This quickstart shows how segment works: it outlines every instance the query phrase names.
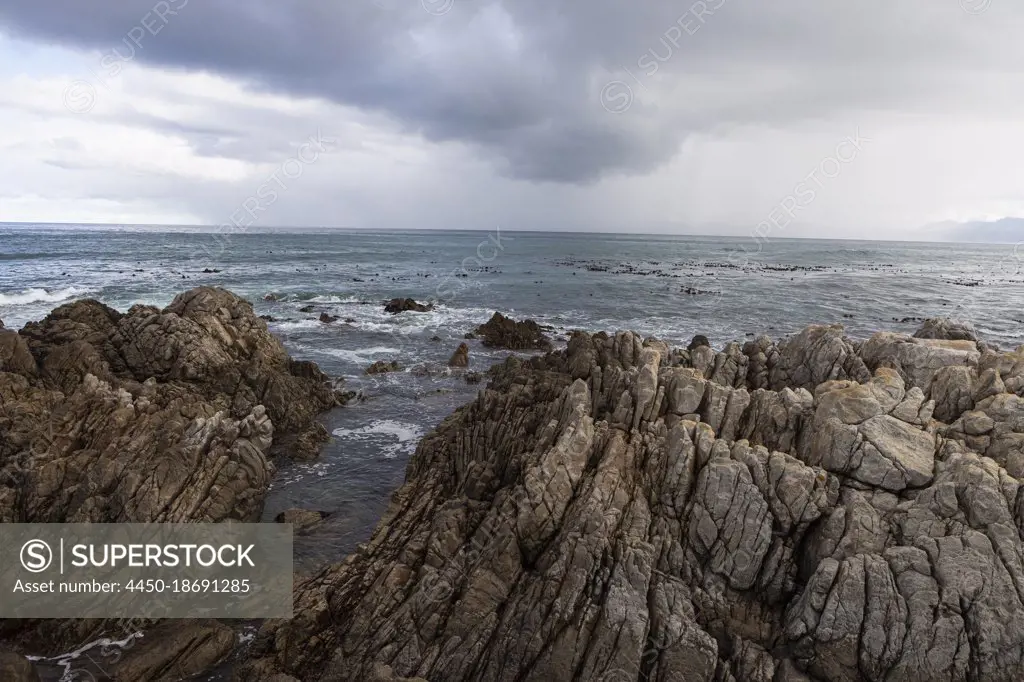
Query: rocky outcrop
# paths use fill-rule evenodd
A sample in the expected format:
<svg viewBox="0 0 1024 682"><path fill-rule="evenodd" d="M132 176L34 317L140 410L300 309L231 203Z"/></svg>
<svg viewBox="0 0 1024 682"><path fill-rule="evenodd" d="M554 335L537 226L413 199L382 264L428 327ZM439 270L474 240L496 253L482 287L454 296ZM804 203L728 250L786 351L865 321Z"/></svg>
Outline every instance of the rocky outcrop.
<svg viewBox="0 0 1024 682"><path fill-rule="evenodd" d="M275 518L275 522L280 523L292 524L294 532L302 532L320 524L322 520L329 516L329 513L325 512L300 509L290 509L279 513Z"/></svg>
<svg viewBox="0 0 1024 682"><path fill-rule="evenodd" d="M319 441L324 430L314 417L344 400L334 385L313 363L292 360L247 302L222 289L200 288L181 294L165 309L136 305L124 315L95 301L81 301L60 307L40 322L30 323L19 333L2 331L0 386L0 521L113 522L253 520L258 517L274 468L269 457L289 443Z"/></svg>
<svg viewBox="0 0 1024 682"><path fill-rule="evenodd" d="M469 366L469 346L465 343L461 343L453 353L448 362L448 366L458 368L465 368Z"/></svg>
<svg viewBox="0 0 1024 682"><path fill-rule="evenodd" d="M385 312L393 314L397 314L403 312L428 312L434 309L432 304L423 304L417 303L413 298L392 298L385 306Z"/></svg>
<svg viewBox="0 0 1024 682"><path fill-rule="evenodd" d="M985 346L973 325L967 322L958 321L947 318L930 318L925 321L914 334L914 338L929 339L973 341L984 350Z"/></svg>
<svg viewBox="0 0 1024 682"><path fill-rule="evenodd" d="M43 320L26 325L20 333L0 329L0 522L207 522L259 520L274 468L272 454L310 458L329 437L315 416L347 399L314 363L292 360L246 301L223 289L199 288L179 295L166 309L136 305L124 314L90 299L61 306ZM136 648L120 662L116 680L174 679L198 673L225 657L233 648L236 636L227 626L208 622L163 624L145 634L149 646ZM110 621L0 621L0 638L39 652L55 654L110 633Z"/></svg>
<svg viewBox="0 0 1024 682"><path fill-rule="evenodd" d="M836 327L813 327L780 345L762 339L705 356L704 345L680 351L632 334L573 334L566 350L526 360L514 357L489 371L489 387L423 439L373 538L345 561L299 583L295 619L265 624L237 678L259 682L285 675L304 680L420 679L427 680L678 680L716 682L1020 680L1024 675L1024 489L1013 469L1022 407L1013 392L985 397L947 423L936 421L931 379L958 385L942 368L972 367L970 349L882 336L857 347ZM958 390L943 391L943 410L959 409ZM1013 368L1017 360L1000 355L988 364Z"/></svg>
<svg viewBox="0 0 1024 682"><path fill-rule="evenodd" d="M861 348L861 357L870 369L885 367L896 369L909 385L926 389L930 387L936 372L944 368L956 366L977 367L981 354L975 342L966 340L949 340L921 339L902 334L883 332L879 332L866 341Z"/></svg>
<svg viewBox="0 0 1024 682"><path fill-rule="evenodd" d="M552 348L551 342L544 333L539 324L532 320L517 321L495 312L489 321L480 326L475 333L485 346L504 348L512 350L548 350Z"/></svg>
<svg viewBox="0 0 1024 682"><path fill-rule="evenodd" d="M397 361L388 361L380 360L371 364L364 372L368 375L381 374L401 371L401 367Z"/></svg>

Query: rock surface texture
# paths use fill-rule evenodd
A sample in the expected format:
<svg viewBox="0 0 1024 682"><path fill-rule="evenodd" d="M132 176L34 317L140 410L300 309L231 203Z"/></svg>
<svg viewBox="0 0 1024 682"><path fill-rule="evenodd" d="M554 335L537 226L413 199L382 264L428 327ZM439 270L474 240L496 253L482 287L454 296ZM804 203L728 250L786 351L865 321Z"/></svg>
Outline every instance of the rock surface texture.
<svg viewBox="0 0 1024 682"><path fill-rule="evenodd" d="M166 309L136 305L124 315L95 301L80 301L57 308L44 320L26 325L20 332L0 330L0 522L113 522L253 520L258 517L273 469L270 455L302 441L315 448L322 428L314 417L344 400L314 363L293 361L246 301L222 289L200 288L179 295Z"/></svg>
<svg viewBox="0 0 1024 682"><path fill-rule="evenodd" d="M571 336L567 349L525 361L514 357L491 370L489 387L424 438L373 537L345 561L297 584L295 619L265 623L237 680L314 680L776 682L1014 681L1024 679L1024 398L1024 350L1000 354L963 338L923 338L881 333L861 344L849 341L838 326L816 326L778 345L764 337L717 352L702 343L683 351L630 333Z"/></svg>
<svg viewBox="0 0 1024 682"><path fill-rule="evenodd" d="M314 363L292 360L248 302L223 289L198 288L179 295L166 309L137 305L124 314L87 299L59 307L43 320L26 325L20 332L0 328L0 522L209 522L258 520L274 469L272 454L310 458L329 437L315 417L346 399ZM58 653L69 643L84 642L109 631L109 621L0 621L0 638L31 643L34 652ZM225 635L207 636L205 629L181 630L157 649L193 661L223 658ZM170 659L152 664L162 670L185 670L184 664ZM164 679L130 674L123 679ZM226 627L229 652L234 634Z"/></svg>
<svg viewBox="0 0 1024 682"><path fill-rule="evenodd" d="M533 320L517 321L495 312L490 320L482 325L476 330L475 335L480 338L484 346L504 348L512 350L528 350L532 349L549 350L553 347L550 340L545 336L541 327Z"/></svg>
<svg viewBox="0 0 1024 682"><path fill-rule="evenodd" d="M385 312L393 314L397 314L403 312L428 312L434 309L432 304L421 304L410 298L394 298L385 304Z"/></svg>

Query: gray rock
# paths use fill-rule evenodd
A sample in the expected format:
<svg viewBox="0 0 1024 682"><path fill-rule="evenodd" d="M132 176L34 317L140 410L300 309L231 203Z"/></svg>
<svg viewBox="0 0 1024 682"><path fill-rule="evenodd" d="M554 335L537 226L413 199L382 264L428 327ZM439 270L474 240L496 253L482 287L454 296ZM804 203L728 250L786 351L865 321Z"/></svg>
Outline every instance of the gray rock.
<svg viewBox="0 0 1024 682"><path fill-rule="evenodd" d="M935 373L945 367L956 366L977 367L981 354L976 343L970 341L919 339L907 335L887 332L878 332L861 345L860 355L869 369L886 368L897 369L909 386L930 390Z"/></svg>
<svg viewBox="0 0 1024 682"><path fill-rule="evenodd" d="M384 665L392 676L442 680L547 680L862 681L1017 680L1024 674L1024 563L1021 559L1024 498L1019 480L993 459L968 450L968 440L984 427L993 449L1024 423L1020 399L1011 393L988 397L961 421L960 438L937 437L931 411L959 400L932 403L921 386L908 386L896 367L883 367L865 378L835 331L817 332L789 357L844 359L799 375L807 385L778 391L749 386L741 388L710 378L685 355L629 335L572 335L567 350L497 367L487 390L422 440L387 517L358 553L298 588L295 620L265 624L239 676L259 682L268 671L304 679L369 679ZM723 353L707 356L697 347L697 366L724 368Z"/></svg>
<svg viewBox="0 0 1024 682"><path fill-rule="evenodd" d="M955 321L948 318L930 318L924 322L914 334L914 338L948 340L964 340L979 343L980 339L974 326L970 322Z"/></svg>

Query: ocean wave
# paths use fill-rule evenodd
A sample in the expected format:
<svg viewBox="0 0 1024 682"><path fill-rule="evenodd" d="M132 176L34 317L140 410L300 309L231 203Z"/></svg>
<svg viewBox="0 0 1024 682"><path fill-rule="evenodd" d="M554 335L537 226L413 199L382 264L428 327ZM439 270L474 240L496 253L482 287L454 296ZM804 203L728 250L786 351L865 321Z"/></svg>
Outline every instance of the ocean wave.
<svg viewBox="0 0 1024 682"><path fill-rule="evenodd" d="M396 458L400 454L412 454L415 450L417 443L425 434L425 429L415 424L388 419L374 420L369 425L353 429L343 428L335 429L331 434L338 438L365 442L384 441L381 445L381 451L384 457L390 459Z"/></svg>
<svg viewBox="0 0 1024 682"><path fill-rule="evenodd" d="M363 300L356 296L350 294L328 293L318 292L301 291L282 294L280 302L297 303L343 304L358 304Z"/></svg>
<svg viewBox="0 0 1024 682"><path fill-rule="evenodd" d="M50 291L42 288L25 289L20 292L0 292L0 306L10 306L25 305L35 303L53 303L60 302L87 294L91 290L74 287L69 287L62 289Z"/></svg>
<svg viewBox="0 0 1024 682"><path fill-rule="evenodd" d="M301 329L322 329L324 324L317 319L304 319L306 320L289 321L271 324L269 327L272 332L286 332Z"/></svg>
<svg viewBox="0 0 1024 682"><path fill-rule="evenodd" d="M355 349L325 348L320 348L319 351L324 354L357 364L364 364L376 356L387 356L399 353L401 349L385 346L374 346L365 348Z"/></svg>

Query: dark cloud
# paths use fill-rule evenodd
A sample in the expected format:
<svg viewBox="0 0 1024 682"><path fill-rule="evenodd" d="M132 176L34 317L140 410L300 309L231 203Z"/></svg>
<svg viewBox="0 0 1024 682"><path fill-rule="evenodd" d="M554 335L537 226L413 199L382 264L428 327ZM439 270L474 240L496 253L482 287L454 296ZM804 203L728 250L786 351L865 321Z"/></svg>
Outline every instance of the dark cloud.
<svg viewBox="0 0 1024 682"><path fill-rule="evenodd" d="M1024 8L1002 0L916 0L831 3L808 0L718 0L632 3L619 0L366 0L281 2L277 0L169 0L157 3L116 0L5 0L0 6L0 26L17 37L109 52L159 66L226 74L265 91L317 97L379 114L433 141L462 141L479 149L507 175L530 180L585 183L613 173L646 173L673 157L688 134L733 125L789 126L857 110L919 110L985 99L981 74L1017 71L1023 63L1019 36ZM210 147L219 133L212 124L209 133L187 131ZM609 100L608 81L621 81L619 97Z"/></svg>

